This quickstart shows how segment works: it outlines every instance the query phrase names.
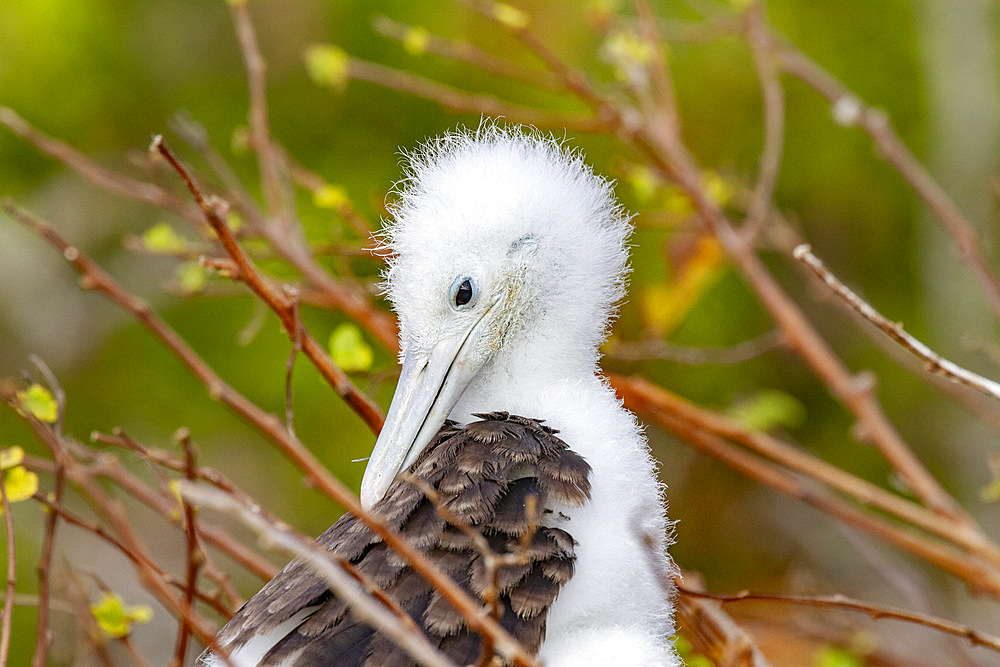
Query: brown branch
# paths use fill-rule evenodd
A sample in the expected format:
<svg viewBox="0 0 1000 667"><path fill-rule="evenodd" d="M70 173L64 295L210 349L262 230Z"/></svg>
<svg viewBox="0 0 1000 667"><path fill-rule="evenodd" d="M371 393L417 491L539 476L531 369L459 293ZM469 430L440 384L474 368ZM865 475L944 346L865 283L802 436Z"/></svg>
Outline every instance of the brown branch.
<svg viewBox="0 0 1000 667"><path fill-rule="evenodd" d="M931 511L790 445L768 434L749 430L733 420L702 408L640 377L612 375L611 383L630 407L655 420L664 415L736 442L794 471L806 476L850 497L857 502L883 511L993 562L996 567L1000 567L1000 549L981 533Z"/></svg>
<svg viewBox="0 0 1000 667"><path fill-rule="evenodd" d="M197 209L181 197L156 185L127 177L105 168L74 148L41 132L10 108L0 106L0 124L4 125L45 154L63 163L99 187L116 194L172 211L186 220L201 224L201 218Z"/></svg>
<svg viewBox="0 0 1000 667"><path fill-rule="evenodd" d="M844 523L860 529L944 569L967 582L972 588L1000 598L1000 576L995 565L980 558L962 552L876 516L868 514L777 466L734 446L718 435L694 422L682 419L660 404L658 395L648 391L625 393L627 407L670 430L705 453L732 467L743 474L778 491L808 504ZM650 383L638 379L650 388Z"/></svg>
<svg viewBox="0 0 1000 667"><path fill-rule="evenodd" d="M301 336L303 351L309 358L331 386L376 434L380 430L384 419L378 406L354 385L348 377L333 361L329 355L304 327L298 325L294 300L277 289L258 272L253 262L234 237L226 222L225 203L214 197L206 198L192 176L163 142L162 136L156 135L150 149L159 153L170 164L185 183L206 219L239 269L239 278L278 315L290 337Z"/></svg>
<svg viewBox="0 0 1000 667"><path fill-rule="evenodd" d="M733 620L722 608L721 603L686 595L676 595L676 591L680 590L679 576L660 585L669 585L674 596L675 610L680 628L686 631L685 636L689 638L697 652L709 657L718 665L729 665L743 667L770 667L770 663L757 646L750 634ZM682 580L691 582L689 588L701 585L697 575L685 571Z"/></svg>
<svg viewBox="0 0 1000 667"><path fill-rule="evenodd" d="M68 525L78 528L96 537L110 545L138 567L142 555L131 552L123 542L96 523L82 518L71 511L63 505L55 502L42 492L34 494L33 499L43 505L47 510L56 514ZM216 599L200 590L196 590L197 598L208 605L223 617L229 619L232 615L232 609L223 605ZM167 585L181 590L182 584L171 576L154 561L150 560L141 565L152 569L160 576Z"/></svg>
<svg viewBox="0 0 1000 667"><path fill-rule="evenodd" d="M31 228L59 249L85 279L84 287L104 292L114 301L136 316L176 353L210 389L210 396L221 398L247 416L249 421L272 439L286 456L304 471L310 483L358 517L441 593L444 598L466 617L469 627L475 631L489 634L505 656L511 656L517 665L533 665L537 664L500 625L483 613L478 604L456 584L384 523L365 512L354 494L326 470L315 456L287 431L279 418L263 411L230 387L165 324L153 315L146 304L128 294L82 252L62 239L51 227L33 215L7 202L3 207L11 215ZM219 238L227 237L235 244L226 227Z"/></svg>
<svg viewBox="0 0 1000 667"><path fill-rule="evenodd" d="M472 93L400 70L352 57L347 65L350 78L371 83L394 90L430 100L454 111L466 113L483 114L496 117L504 117L512 121L530 125L563 128L571 131L594 132L602 130L603 122L588 114L569 114L547 111L503 101L491 95Z"/></svg>
<svg viewBox="0 0 1000 667"><path fill-rule="evenodd" d="M6 482L0 470L0 509L2 509L5 530L6 560L6 589L2 612L0 612L0 667L6 667L8 662L12 629L13 610L17 579L16 574L16 554L14 526L11 508L6 489Z"/></svg>
<svg viewBox="0 0 1000 667"><path fill-rule="evenodd" d="M115 532L126 552L134 555L133 562L142 585L177 618L186 620L198 640L207 645L215 646L215 628L195 611L186 607L161 574L151 564L153 560L144 544L135 531L122 505L111 498L93 478L93 471L67 456L64 460L67 479L80 489L84 498ZM24 416L39 439L52 451L65 446L65 441L52 445L60 439L51 428L30 416Z"/></svg>
<svg viewBox="0 0 1000 667"><path fill-rule="evenodd" d="M862 299L835 276L812 251L808 244L802 244L794 249L793 256L808 268L837 296L862 317L888 336L900 346L921 360L927 372L943 376L952 381L969 387L991 398L1000 400L1000 383L990 380L968 370L942 357L905 331L900 323L891 321Z"/></svg>
<svg viewBox="0 0 1000 667"><path fill-rule="evenodd" d="M762 0L758 0L746 11L747 37L752 52L763 97L764 125L764 146L759 163L758 176L746 218L741 231L749 243L758 235L767 218L771 205L780 169L784 140L785 100L766 22L765 6Z"/></svg>
<svg viewBox="0 0 1000 667"><path fill-rule="evenodd" d="M173 667L181 667L184 663L190 631L188 616L192 611L197 589L198 573L204 562L204 557L198 542L198 530L195 522L196 509L182 499L186 552L186 583L183 602L186 611L179 626L174 659L172 663ZM196 480L196 455L189 431L183 428L176 436L183 449L185 464L185 478L190 481Z"/></svg>
<svg viewBox="0 0 1000 667"><path fill-rule="evenodd" d="M506 26L496 18L495 3L484 0L461 0L509 29L557 75L567 89L593 108L604 121L604 131L616 134L626 143L648 157L653 167L678 184L692 201L698 214L713 233L782 330L790 349L803 358L829 389L858 419L860 437L876 445L901 477L920 498L937 511L974 525L972 520L916 457L885 415L867 383L859 383L793 301L782 289L755 252L709 196L702 183L701 171L680 137L676 100L672 90L663 92L659 103L667 107L651 119L644 118L639 126L624 122L635 113L622 103L604 95L591 84L583 73L571 67L555 54L526 26ZM658 66L666 69L665 80L670 82L669 65L664 57Z"/></svg>
<svg viewBox="0 0 1000 667"><path fill-rule="evenodd" d="M419 663L432 667L455 667L433 647L425 635L418 631L414 632L413 626L402 623L401 619L359 589L351 576L342 569L326 550L302 538L283 524L263 517L255 506L247 506L225 493L210 487L184 482L180 493L190 502L230 514L258 533L281 550L305 561L325 582L336 595L347 603L353 615L364 623L384 634Z"/></svg>
<svg viewBox="0 0 1000 667"><path fill-rule="evenodd" d="M59 517L56 513L50 513L46 518L41 552L37 567L38 591L39 600L35 650L32 659L32 667L41 667L45 665L48 648L52 638L49 628L49 620L51 588L50 578L55 547L56 533ZM45 362L39 356L31 355L30 359L43 377L57 404L57 419L53 427L58 435L62 435L66 402L66 393L58 379ZM53 498L56 503L61 502L64 487L65 475L61 463L62 453L54 453L55 464L53 491Z"/></svg>
<svg viewBox="0 0 1000 667"><path fill-rule="evenodd" d="M428 32L421 27L408 25L385 16L376 16L373 21L374 30L383 36L396 40L405 44L416 35L421 40L419 53L426 52L463 62L485 72L524 82L536 88L554 89L560 84L549 72L525 66L484 51L470 42L445 38Z"/></svg>
<svg viewBox="0 0 1000 667"><path fill-rule="evenodd" d="M607 345L606 357L616 361L644 361L653 359L670 361L676 363L692 365L712 364L729 365L743 363L785 346L784 337L779 330L772 330L760 336L726 347L712 347L677 345L659 339L642 341L614 341Z"/></svg>
<svg viewBox="0 0 1000 667"><path fill-rule="evenodd" d="M824 608L833 608L865 613L875 620L886 618L912 623L967 639L974 646L980 646L1000 653L1000 637L976 630L970 627L923 613L879 605L855 599L839 594L827 596L817 596L753 593L745 590L735 594L714 594L687 588L679 580L676 582L679 592L683 595L729 603L752 601L776 602Z"/></svg>
<svg viewBox="0 0 1000 667"><path fill-rule="evenodd" d="M787 43L776 48L775 53L783 70L801 80L822 95L833 107L835 116L843 125L856 125L864 130L874 142L883 157L911 187L935 214L956 243L962 257L969 266L983 290L995 317L1000 318L1000 282L986 255L979 232L909 149L895 131L889 119L883 111L871 108L845 86L795 47Z"/></svg>
<svg viewBox="0 0 1000 667"><path fill-rule="evenodd" d="M278 163L272 142L269 124L265 72L266 66L258 45L253 24L250 18L246 0L239 0L229 3L246 71L249 90L249 117L252 142L257 156L262 187L267 208L274 216L282 228L286 230L291 226L292 220L287 210Z"/></svg>

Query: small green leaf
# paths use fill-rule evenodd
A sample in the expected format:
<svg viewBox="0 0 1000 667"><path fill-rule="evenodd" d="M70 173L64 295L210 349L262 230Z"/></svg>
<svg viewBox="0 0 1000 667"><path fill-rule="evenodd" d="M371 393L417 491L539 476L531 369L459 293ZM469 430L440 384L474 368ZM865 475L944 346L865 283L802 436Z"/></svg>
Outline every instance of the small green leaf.
<svg viewBox="0 0 1000 667"><path fill-rule="evenodd" d="M348 81L350 57L341 48L328 44L317 44L308 48L305 57L306 69L311 79L318 85L330 87L336 90L342 89Z"/></svg>
<svg viewBox="0 0 1000 667"><path fill-rule="evenodd" d="M101 630L111 638L122 638L127 636L131 633L133 624L140 625L148 623L152 618L152 609L145 605L127 606L119 596L110 592L104 592L98 602L91 605L90 610Z"/></svg>
<svg viewBox="0 0 1000 667"><path fill-rule="evenodd" d="M30 498L38 491L39 485L39 481L38 476L21 465L19 465L3 471L3 483L8 502L11 503L22 501Z"/></svg>
<svg viewBox="0 0 1000 667"><path fill-rule="evenodd" d="M246 154L250 150L251 144L251 135L249 127L243 125L239 125L234 128L230 138L230 149L233 154L238 156Z"/></svg>
<svg viewBox="0 0 1000 667"><path fill-rule="evenodd" d="M54 423L58 417L58 405L51 393L41 385L36 383L31 385L25 390L16 392L16 398L19 404L22 414L27 413L40 421L47 423Z"/></svg>
<svg viewBox="0 0 1000 667"><path fill-rule="evenodd" d="M794 397L779 390L765 389L744 400L738 402L729 407L725 412L731 417L753 430L768 431L778 427L796 428L802 424L806 417L806 410L802 403Z"/></svg>
<svg viewBox="0 0 1000 667"><path fill-rule="evenodd" d="M170 224L166 222L161 222L147 229L142 236L142 240L145 247L151 252L167 254L181 252L187 248L187 240L178 234Z"/></svg>
<svg viewBox="0 0 1000 667"><path fill-rule="evenodd" d="M24 456L24 450L19 446L13 446L0 451L0 469L5 470L19 465L23 462Z"/></svg>
<svg viewBox="0 0 1000 667"><path fill-rule="evenodd" d="M991 481L984 487L980 489L979 494L981 500L985 503L995 503L1000 502L1000 452L991 452L987 460L987 463L992 475Z"/></svg>
<svg viewBox="0 0 1000 667"><path fill-rule="evenodd" d="M193 294L201 292L204 288L206 281L207 274L205 268L197 262L186 262L179 265L176 269L175 276L181 289L186 293Z"/></svg>
<svg viewBox="0 0 1000 667"><path fill-rule="evenodd" d="M648 167L644 165L634 165L627 172L626 179L638 199L644 203L650 201L657 190L659 186L659 181L655 173Z"/></svg>
<svg viewBox="0 0 1000 667"><path fill-rule="evenodd" d="M331 335L329 341L329 347L332 358L345 372L353 372L366 371L371 368L374 358L373 350L365 341L362 333L356 325L349 323L345 323L338 326Z"/></svg>
<svg viewBox="0 0 1000 667"><path fill-rule="evenodd" d="M321 208L338 210L344 206L350 201L346 190L343 186L339 185L324 184L324 185L313 190L313 201L315 206Z"/></svg>
<svg viewBox="0 0 1000 667"><path fill-rule="evenodd" d="M521 29L528 25L530 18L528 14L521 9L505 3L495 3L493 6L493 16L501 23L512 29Z"/></svg>
<svg viewBox="0 0 1000 667"><path fill-rule="evenodd" d="M405 34L402 42L405 50L412 55L416 56L425 54L430 38L430 34L425 28L418 26L414 26L408 30Z"/></svg>
<svg viewBox="0 0 1000 667"><path fill-rule="evenodd" d="M864 663L861 658L848 651L838 647L832 646L825 646L820 648L815 657L814 663L815 667L862 667Z"/></svg>

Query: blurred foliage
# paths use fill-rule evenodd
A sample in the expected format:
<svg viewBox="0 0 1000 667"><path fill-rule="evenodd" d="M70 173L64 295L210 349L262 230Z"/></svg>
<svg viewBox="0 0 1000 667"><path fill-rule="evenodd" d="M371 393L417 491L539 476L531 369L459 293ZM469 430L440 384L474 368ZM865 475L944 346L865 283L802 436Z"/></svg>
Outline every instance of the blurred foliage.
<svg viewBox="0 0 1000 667"><path fill-rule="evenodd" d="M307 238L318 243L361 240L338 214L348 199L370 220L383 216L387 193L400 177L399 151L459 124L475 126L480 118L345 78L344 53L409 70L462 88L556 109L580 110L576 102L427 54L428 33L471 39L482 49L533 64L483 18L451 3L345 2L254 0L251 4L267 65L273 134L294 156L332 184L298 197ZM0 5L0 103L109 166L158 180L128 159L180 109L192 114L246 182L257 183L254 158L246 149L246 80L225 2L183 0L5 0ZM0 377L16 377L34 352L50 362L69 394L65 429L78 437L117 426L149 445L170 448L177 427L190 428L207 464L220 466L264 504L310 534L323 530L341 511L302 486L298 473L258 436L223 408L144 330L93 294L78 293L69 271L43 243L5 219L0 224ZM996 342L993 327L970 330L966 341L954 340L926 304L936 277L926 274L926 222L914 196L859 130L838 128L824 102L798 82L786 80L787 138L776 201L833 269L886 313L943 353L990 372L986 359L969 351L970 341ZM153 254L179 253L191 244L164 215L102 192L0 128L0 190L50 219L167 319L230 383L269 411L283 413L288 342L274 318L240 290L204 297L218 282L196 265L125 250L120 239L131 233ZM726 346L761 335L774 325L713 242L682 224L691 204L604 136L572 135L599 172L619 180L618 195L637 214L631 293L614 334L625 340L656 336L685 345ZM670 489L671 517L679 520L675 558L721 587L753 587L805 569L848 589L855 552L839 540L812 540L817 517L654 431L649 433ZM769 7L774 26L865 99L885 109L908 144L923 156L934 141L926 88L928 27L920 3L790 0ZM849 419L808 371L789 354L777 351L737 365L684 365L668 361L608 362L611 369L639 372L697 402L721 407L757 428L780 428L832 463L888 486L887 467L877 453L851 440ZM985 452L996 444L911 371L899 366L829 303L818 303L788 259L771 252L765 258L853 369L873 368L886 410L934 473L979 515L977 490L989 485ZM752 185L763 140L759 86L747 45L737 38L673 43L670 51L688 145L711 176L715 198L726 206L738 186ZM357 489L373 437L306 362L299 360L294 378L296 430L338 477ZM627 72L622 62L646 56L625 40L612 43L616 66L601 61L602 39L590 27L620 3L523 2L503 6L507 23L530 20L552 48L606 83ZM312 331L384 406L391 394L393 355L371 345L338 313L309 308L301 314ZM0 445L43 453L25 426L9 411L0 411ZM666 21L697 19L701 8L719 11L726 3L660 1L656 6ZM418 26L399 44L375 35L370 22L380 14ZM28 591L40 531L21 530L20 573ZM15 511L19 524L41 525L40 507L21 505ZM12 664L24 664L32 639L17 639ZM853 665L851 655L829 652L816 664ZM373 263L350 262L363 280L377 278ZM948 287L967 295L977 292L969 281ZM18 609L17 622L26 623L33 611ZM279 265L263 264L279 275L292 275ZM253 580L237 584L249 594Z"/></svg>

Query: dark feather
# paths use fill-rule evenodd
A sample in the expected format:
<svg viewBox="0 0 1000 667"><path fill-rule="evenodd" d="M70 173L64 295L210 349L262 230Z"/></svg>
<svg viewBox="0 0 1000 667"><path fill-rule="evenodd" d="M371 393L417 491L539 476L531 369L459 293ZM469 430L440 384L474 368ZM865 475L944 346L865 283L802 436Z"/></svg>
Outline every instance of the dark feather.
<svg viewBox="0 0 1000 667"><path fill-rule="evenodd" d="M547 612L562 586L572 577L575 560L573 539L566 529L538 526L525 549L521 544L533 521L527 514L528 497L535 496L538 520L550 504L579 505L590 499L589 465L539 421L501 413L491 413L460 429L449 421L409 470L437 491L442 505L465 524L480 530L493 552L521 554L521 563L498 569L496 582L502 625L530 651L536 653L544 637ZM234 648L292 618L302 610L313 606L316 610L276 644L262 664L273 665L295 655L294 664L304 666L334 665L352 667L413 664L412 660L390 641L355 619L348 608L329 591L324 582L306 564L294 559L232 618L220 634L220 641ZM347 514L317 539L317 543L356 567L369 580L387 593L445 655L460 665L474 663L480 654L481 638L467 629L464 617L354 516ZM483 556L459 527L447 525L435 506L414 483L398 478L374 510L462 587L482 600L489 584Z"/></svg>

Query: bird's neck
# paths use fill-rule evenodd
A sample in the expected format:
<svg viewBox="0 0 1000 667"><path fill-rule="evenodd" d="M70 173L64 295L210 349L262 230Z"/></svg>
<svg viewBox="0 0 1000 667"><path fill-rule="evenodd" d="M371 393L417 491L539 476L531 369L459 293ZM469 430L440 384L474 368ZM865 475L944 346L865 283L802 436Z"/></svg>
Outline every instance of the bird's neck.
<svg viewBox="0 0 1000 667"><path fill-rule="evenodd" d="M596 394L606 393L605 386L597 374L597 353L572 357L549 350L526 347L499 359L477 377L468 388L451 413L451 418L464 423L478 413L501 411L532 418L552 420L560 416L554 412L565 412L564 403L557 398L567 393L592 392Z"/></svg>

